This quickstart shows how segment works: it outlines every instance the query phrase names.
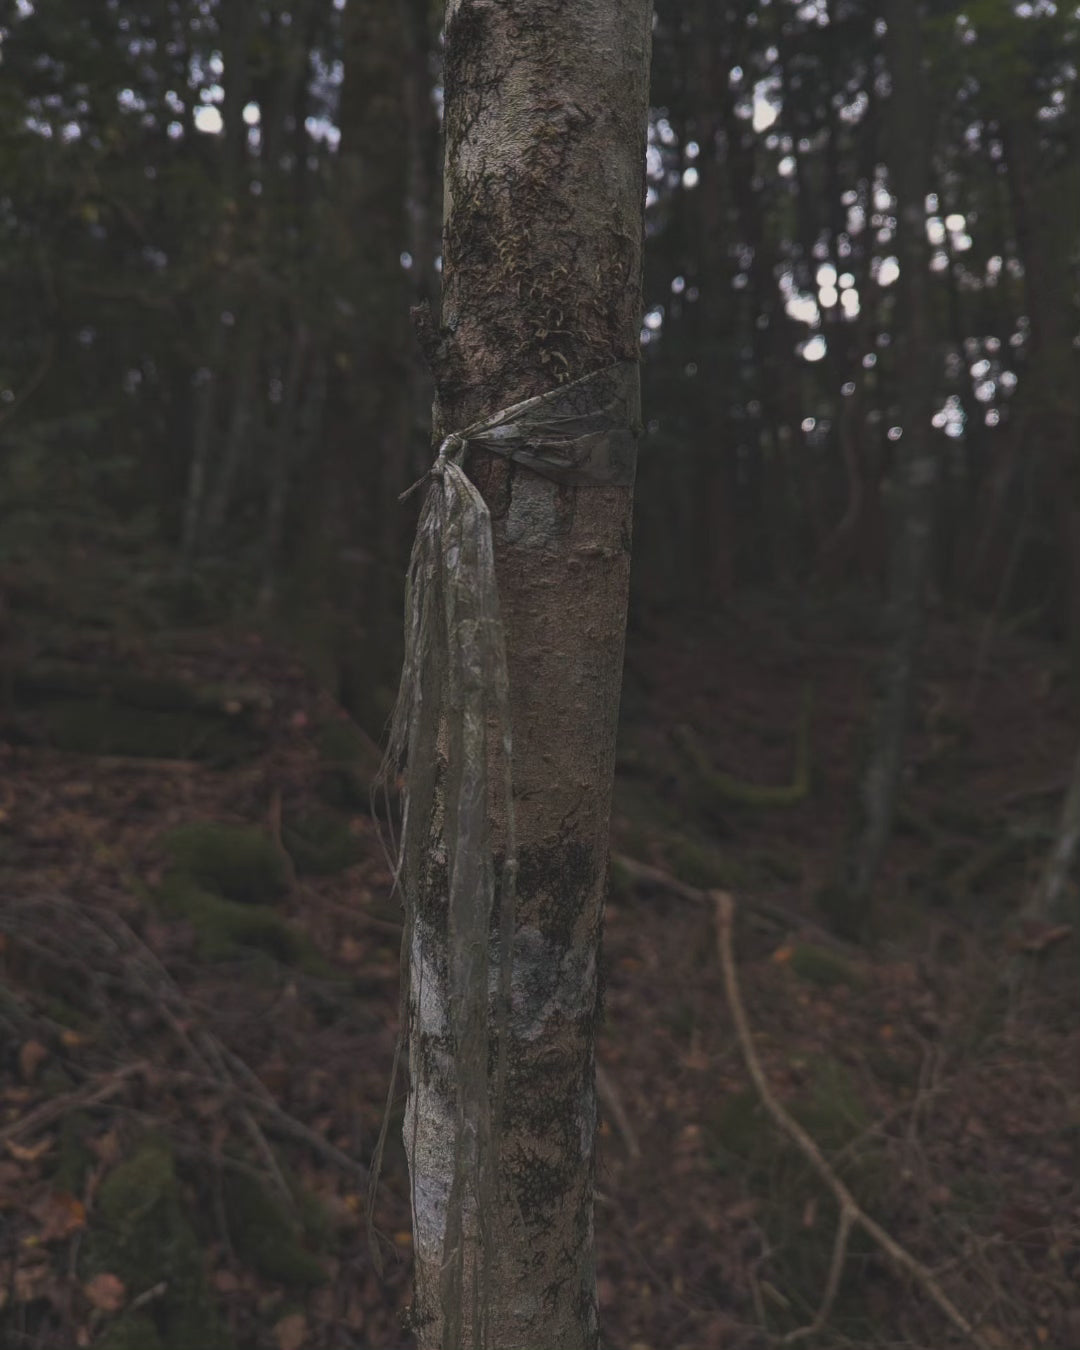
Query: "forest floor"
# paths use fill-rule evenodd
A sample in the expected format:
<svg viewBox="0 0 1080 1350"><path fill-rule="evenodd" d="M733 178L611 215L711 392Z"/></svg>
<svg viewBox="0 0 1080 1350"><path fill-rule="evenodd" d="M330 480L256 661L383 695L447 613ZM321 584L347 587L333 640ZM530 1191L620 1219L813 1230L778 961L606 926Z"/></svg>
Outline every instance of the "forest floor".
<svg viewBox="0 0 1080 1350"><path fill-rule="evenodd" d="M826 609L796 626L781 608L750 600L705 631L636 630L628 654L605 941L597 1227L603 1338L615 1350L746 1350L773 1345L813 1320L830 1283L838 1205L794 1143L771 1122L748 1075L727 1002L712 893L722 889L736 900L735 959L754 1046L769 1085L866 1211L915 1258L993 1350L1080 1350L1080 987L1076 935L1066 929L1016 933L1011 922L1049 845L1080 727L1058 650L1035 640L998 635L972 705L977 623L935 619L927 644L900 822L861 944L832 938L818 904L843 839L873 646ZM251 632L52 635L4 674L0 752L0 1347L120 1350L372 1350L409 1345L410 1232L399 1093L374 1217L385 1270L374 1270L367 1237L367 1169L383 1114L398 1024L398 911L366 793L378 751L297 661ZM845 1245L824 1329L802 1339L806 1346L944 1349L969 1343L915 1279L856 1227Z"/></svg>

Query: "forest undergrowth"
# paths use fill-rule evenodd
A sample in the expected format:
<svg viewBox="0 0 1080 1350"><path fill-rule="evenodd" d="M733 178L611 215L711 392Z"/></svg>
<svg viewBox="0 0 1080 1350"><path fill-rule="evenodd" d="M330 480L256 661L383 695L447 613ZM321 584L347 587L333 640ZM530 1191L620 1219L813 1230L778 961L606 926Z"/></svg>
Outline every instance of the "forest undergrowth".
<svg viewBox="0 0 1080 1350"><path fill-rule="evenodd" d="M1080 1022L1076 935L1068 926L1017 929L1013 922L1049 846L1076 738L1076 702L1057 649L1030 637L999 634L971 705L978 621L935 619L927 642L900 819L861 944L835 938L821 904L843 839L873 642L838 630L838 610L826 605L809 618L750 598L705 626L632 631L627 663L605 939L597 1214L600 1295L605 1343L620 1350L745 1350L800 1341L810 1347L945 1349L966 1338L857 1225L836 1248L836 1198L766 1112L749 1078L726 1000L711 893L735 897L735 959L755 1052L772 1091L867 1213L925 1268L993 1350L1080 1350ZM366 1244L367 1169L382 1115L397 1029L399 912L368 804L378 728L358 728L296 658L255 632L224 628L114 632L71 625L24 649L3 675L0 809L0 1345L113 1350L371 1350L409 1345L410 1214L398 1099L375 1219L385 1263L379 1279Z"/></svg>

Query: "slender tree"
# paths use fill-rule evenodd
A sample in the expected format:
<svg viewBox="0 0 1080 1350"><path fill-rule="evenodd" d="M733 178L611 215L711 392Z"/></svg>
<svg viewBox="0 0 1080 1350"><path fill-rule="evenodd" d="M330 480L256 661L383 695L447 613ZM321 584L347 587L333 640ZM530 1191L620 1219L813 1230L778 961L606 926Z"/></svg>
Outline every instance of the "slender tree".
<svg viewBox="0 0 1080 1350"><path fill-rule="evenodd" d="M461 766L447 750L433 805L427 864L413 883L409 1024L410 1090L404 1130L412 1180L416 1280L414 1323L422 1350L481 1344L492 1350L594 1350L599 1341L593 1250L594 1041L598 1010L598 964L629 571L631 486L566 486L474 446L465 467L491 509L498 591L506 640L518 870L509 1019L501 1023L489 1009L489 1046L505 1067L500 1129L495 1136L496 1186L493 1213L470 1193L455 1216L455 1138L486 1139L455 1081L447 864L441 795ZM445 29L445 197L442 320L425 335L436 386L435 438L469 427L516 403L638 356L651 0L581 0L572 7L537 6L530 0L448 0ZM507 852L506 813L493 790L487 813L495 857ZM466 1297L448 1300L446 1273L456 1262L464 1271ZM476 1304L476 1271L484 1270L482 1304Z"/></svg>
<svg viewBox="0 0 1080 1350"><path fill-rule="evenodd" d="M897 241L901 272L897 333L901 432L894 464L894 509L888 595L884 616L887 647L878 672L871 712L867 752L858 789L856 817L833 916L841 926L856 929L864 922L871 888L891 832L924 622L923 595L932 558L932 536L939 472L930 426L934 376L925 211L929 174L929 140L920 7L907 0L888 0L883 10L888 24L887 55L892 86L889 120L891 179L897 201Z"/></svg>
<svg viewBox="0 0 1080 1350"><path fill-rule="evenodd" d="M298 593L321 595L323 632L338 693L345 706L364 721L380 722L386 714L372 711L373 690L391 681L398 650L393 630L405 533L396 498L408 482L410 450L410 388L414 347L407 314L412 290L400 258L410 244L406 200L411 167L408 67L413 58L410 19L406 5L379 0L351 0L339 18L343 77L336 119L342 137L327 180L329 200L317 206L318 244L326 257L314 273L326 297L329 320L313 318L313 338L327 346L325 411L313 461L305 473L298 539L290 545L303 580Z"/></svg>

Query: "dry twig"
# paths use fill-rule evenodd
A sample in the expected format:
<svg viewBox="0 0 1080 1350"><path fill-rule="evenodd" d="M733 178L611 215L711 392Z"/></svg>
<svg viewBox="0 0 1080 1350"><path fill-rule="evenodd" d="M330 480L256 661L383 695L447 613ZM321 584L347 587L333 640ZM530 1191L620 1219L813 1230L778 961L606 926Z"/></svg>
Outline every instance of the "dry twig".
<svg viewBox="0 0 1080 1350"><path fill-rule="evenodd" d="M814 1322L785 1338L789 1342L818 1332L828 1315L838 1286L850 1227L856 1223L872 1238L893 1263L909 1274L952 1324L982 1350L991 1350L989 1343L948 1297L929 1269L862 1210L848 1189L831 1168L813 1139L773 1095L757 1055L739 988L733 952L732 933L735 904L727 892L711 892L716 911L718 946L728 1003L746 1065L764 1107L777 1125L797 1147L832 1193L840 1208L840 1223L824 1299Z"/></svg>
<svg viewBox="0 0 1080 1350"><path fill-rule="evenodd" d="M0 1145L25 1133L32 1133L78 1109L84 1109L104 1103L119 1094L128 1078L145 1072L149 1066L144 1061L123 1066L100 1079L95 1080L72 1092L65 1093L48 1101L0 1130Z"/></svg>
<svg viewBox="0 0 1080 1350"><path fill-rule="evenodd" d="M612 1120L622 1137L630 1157L636 1159L641 1156L641 1150L613 1080L601 1064L597 1062L595 1067L596 1073L596 1084L598 1092L611 1114Z"/></svg>
<svg viewBox="0 0 1080 1350"><path fill-rule="evenodd" d="M613 854L612 862L630 882L637 886L656 888L695 904L708 904L711 893L683 882L664 870L641 862L625 854ZM755 900L745 906L747 912L767 922L771 927L785 930L804 931L812 935L816 942L848 955L856 954L858 949L851 944L836 937L809 919L785 908L763 900Z"/></svg>

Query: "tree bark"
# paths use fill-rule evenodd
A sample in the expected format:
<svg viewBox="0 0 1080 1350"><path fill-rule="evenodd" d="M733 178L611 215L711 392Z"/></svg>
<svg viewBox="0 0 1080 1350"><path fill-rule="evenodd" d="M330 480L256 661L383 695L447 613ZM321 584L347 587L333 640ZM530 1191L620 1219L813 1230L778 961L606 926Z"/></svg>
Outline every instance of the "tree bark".
<svg viewBox="0 0 1080 1350"><path fill-rule="evenodd" d="M630 557L631 488L560 486L522 467L474 451L465 465L490 506L509 671L518 880L502 1133L498 1159L498 1214L463 1215L464 1270L488 1269L490 1301L480 1314L465 1298L459 1344L495 1350L594 1350L599 1342L593 1247L594 1039L599 1008L597 975ZM436 387L436 440L511 404L620 361L638 359L651 0L503 0L448 0L446 15L444 261L441 324L428 343ZM440 1295L457 1107L446 1026L448 991L446 868L436 837L414 917L409 1006L410 1090L404 1130L412 1177L416 1285L413 1321L421 1350L444 1350L453 1338ZM503 825L496 807L492 824L497 849Z"/></svg>
<svg viewBox="0 0 1080 1350"><path fill-rule="evenodd" d="M921 10L909 0L887 0L884 10L888 25L888 55L892 84L889 131L892 140L890 166L897 202L901 287L897 326L902 436L898 444L894 472L895 498L888 595L884 617L887 648L877 675L868 732L868 747L857 794L856 813L833 918L841 927L854 931L865 924L872 886L892 830L915 680L915 668L924 629L924 592L932 556L932 534L940 470L930 431L934 372L925 213L929 160L926 84L922 64Z"/></svg>
<svg viewBox="0 0 1080 1350"><path fill-rule="evenodd" d="M1070 879L1080 851L1080 748L1074 760L1070 782L1063 805L1057 833L1052 849L1046 860L1037 890L1023 910L1021 917L1045 922L1060 921L1068 917L1068 895Z"/></svg>

